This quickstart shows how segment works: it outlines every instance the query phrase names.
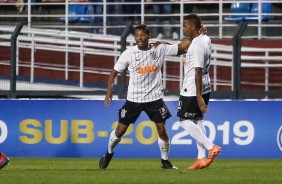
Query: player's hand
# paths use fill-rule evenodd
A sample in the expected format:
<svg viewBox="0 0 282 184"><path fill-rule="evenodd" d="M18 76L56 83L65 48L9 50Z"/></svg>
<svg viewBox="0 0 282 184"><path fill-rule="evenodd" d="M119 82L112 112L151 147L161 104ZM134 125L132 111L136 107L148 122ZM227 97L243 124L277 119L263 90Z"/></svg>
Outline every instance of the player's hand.
<svg viewBox="0 0 282 184"><path fill-rule="evenodd" d="M154 43L150 43L151 47L156 47L161 44L167 44L172 45L170 43L163 41L157 41Z"/></svg>
<svg viewBox="0 0 282 184"><path fill-rule="evenodd" d="M111 104L112 98L112 92L110 92L108 91L105 97L104 103L106 107L109 106L110 102Z"/></svg>
<svg viewBox="0 0 282 184"><path fill-rule="evenodd" d="M197 97L198 105L200 109L203 113L207 113L208 111L208 107L205 103L204 99L201 97Z"/></svg>
<svg viewBox="0 0 282 184"><path fill-rule="evenodd" d="M207 28L202 25L199 31L200 34L202 34L206 35L208 32L207 33Z"/></svg>

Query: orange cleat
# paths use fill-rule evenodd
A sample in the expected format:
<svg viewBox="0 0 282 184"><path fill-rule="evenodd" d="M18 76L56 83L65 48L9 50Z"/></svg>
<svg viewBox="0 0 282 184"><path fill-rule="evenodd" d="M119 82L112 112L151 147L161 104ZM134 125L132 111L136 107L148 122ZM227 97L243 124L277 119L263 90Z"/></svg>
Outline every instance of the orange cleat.
<svg viewBox="0 0 282 184"><path fill-rule="evenodd" d="M200 159L198 159L194 162L195 163L186 169L191 170L202 169L207 167L211 164L211 160L206 158L207 157Z"/></svg>
<svg viewBox="0 0 282 184"><path fill-rule="evenodd" d="M222 150L221 147L220 147L216 145L214 145L212 149L208 150L208 159L210 159L210 162L214 162L213 161L219 154Z"/></svg>

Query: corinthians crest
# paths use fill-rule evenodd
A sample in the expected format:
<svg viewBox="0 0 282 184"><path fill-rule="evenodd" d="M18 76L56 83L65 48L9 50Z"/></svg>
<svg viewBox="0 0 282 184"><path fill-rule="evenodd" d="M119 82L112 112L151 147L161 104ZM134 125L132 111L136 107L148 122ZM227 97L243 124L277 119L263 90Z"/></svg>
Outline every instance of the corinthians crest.
<svg viewBox="0 0 282 184"><path fill-rule="evenodd" d="M150 53L152 60L156 60L157 56L157 52L154 51Z"/></svg>

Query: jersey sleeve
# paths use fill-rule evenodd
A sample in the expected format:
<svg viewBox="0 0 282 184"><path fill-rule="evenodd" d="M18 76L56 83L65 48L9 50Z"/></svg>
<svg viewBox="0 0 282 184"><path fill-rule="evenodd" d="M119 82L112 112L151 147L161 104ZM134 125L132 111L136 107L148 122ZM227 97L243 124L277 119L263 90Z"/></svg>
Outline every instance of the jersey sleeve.
<svg viewBox="0 0 282 184"><path fill-rule="evenodd" d="M194 45L189 49L191 49L190 51L191 57L192 55L191 59L193 59L194 67L204 68L204 59L205 55L204 50L200 45L196 44Z"/></svg>
<svg viewBox="0 0 282 184"><path fill-rule="evenodd" d="M177 55L178 51L178 45L177 44L169 45L165 44L164 47L165 55Z"/></svg>
<svg viewBox="0 0 282 184"><path fill-rule="evenodd" d="M114 67L114 71L115 70L120 73L126 68L129 62L128 60L130 59L130 49L125 50L122 54L121 54Z"/></svg>

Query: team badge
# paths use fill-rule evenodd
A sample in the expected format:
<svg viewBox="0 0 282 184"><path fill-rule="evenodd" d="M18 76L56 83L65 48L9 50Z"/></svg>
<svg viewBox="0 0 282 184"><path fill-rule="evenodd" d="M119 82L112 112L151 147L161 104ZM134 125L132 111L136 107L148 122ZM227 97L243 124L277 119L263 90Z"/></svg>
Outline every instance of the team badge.
<svg viewBox="0 0 282 184"><path fill-rule="evenodd" d="M127 111L126 109L121 109L120 115L122 119L123 118L124 118Z"/></svg>
<svg viewBox="0 0 282 184"><path fill-rule="evenodd" d="M277 142L279 149L280 147L281 153L282 151L282 126L281 126L278 131L277 136Z"/></svg>
<svg viewBox="0 0 282 184"><path fill-rule="evenodd" d="M152 60L156 60L157 56L157 53L154 51L150 53L151 55Z"/></svg>
<svg viewBox="0 0 282 184"><path fill-rule="evenodd" d="M159 109L160 114L161 112L162 117L165 117L168 111L167 110L165 106Z"/></svg>

